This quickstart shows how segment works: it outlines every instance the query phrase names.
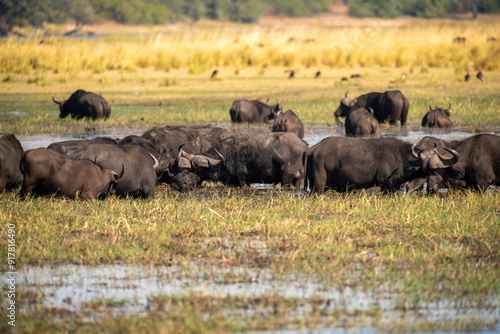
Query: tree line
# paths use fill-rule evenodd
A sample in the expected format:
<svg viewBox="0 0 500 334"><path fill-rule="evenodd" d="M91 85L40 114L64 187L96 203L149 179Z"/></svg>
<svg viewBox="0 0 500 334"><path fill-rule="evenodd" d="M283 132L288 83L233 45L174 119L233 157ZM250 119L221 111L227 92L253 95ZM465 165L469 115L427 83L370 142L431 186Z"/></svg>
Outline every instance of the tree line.
<svg viewBox="0 0 500 334"><path fill-rule="evenodd" d="M422 17L440 17L450 13L472 11L476 17L478 12L496 13L500 11L500 2L496 0L77 0L0 0L0 34L6 34L16 26L27 26L42 27L45 22L61 23L70 19L76 22L74 33L83 26L106 20L110 20L126 24L162 24L187 19L194 21L205 18L215 20L241 22L255 22L263 15L268 14L286 16L306 16L330 11L332 3L342 3L348 6L350 15L360 17L372 16L377 17L392 18L401 15L408 15Z"/></svg>

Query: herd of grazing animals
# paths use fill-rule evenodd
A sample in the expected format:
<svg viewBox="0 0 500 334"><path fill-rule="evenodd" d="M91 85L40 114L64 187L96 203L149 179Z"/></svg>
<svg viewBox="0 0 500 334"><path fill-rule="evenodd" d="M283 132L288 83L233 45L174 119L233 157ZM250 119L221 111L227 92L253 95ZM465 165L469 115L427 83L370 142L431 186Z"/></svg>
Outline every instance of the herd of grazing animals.
<svg viewBox="0 0 500 334"><path fill-rule="evenodd" d="M311 147L304 141L304 126L299 116L290 110L284 112L278 101L274 106L255 100L235 100L230 109L231 120L235 123L265 123L274 118L272 133L238 135L230 130L210 125L152 127L139 136L133 135L120 139L98 137L93 139L58 142L42 148L25 151L13 134L0 136L0 192L17 188L21 184L20 196L60 194L73 198L80 197L90 199L104 198L110 194L148 198L155 195L155 185L165 183L180 191L190 191L209 180L240 187L256 183L278 184L300 188L302 184L313 194L320 194L329 189L342 191L378 186L384 192L396 191L405 185L408 193L420 189L427 183L428 193L434 193L443 185L458 188L471 187L483 191L490 185L500 186L500 135L481 134L459 141L447 142L428 136L413 145L395 138L348 138L364 136L380 136L379 122L405 125L410 103L399 90L382 93L369 93L350 100L346 93L334 115L337 119L345 116L346 137L328 137ZM70 115L74 118L108 118L111 111L109 103L100 95L78 90L66 101L52 100L60 105L60 118ZM447 128L452 126L449 109L431 106L422 121L422 126Z"/></svg>

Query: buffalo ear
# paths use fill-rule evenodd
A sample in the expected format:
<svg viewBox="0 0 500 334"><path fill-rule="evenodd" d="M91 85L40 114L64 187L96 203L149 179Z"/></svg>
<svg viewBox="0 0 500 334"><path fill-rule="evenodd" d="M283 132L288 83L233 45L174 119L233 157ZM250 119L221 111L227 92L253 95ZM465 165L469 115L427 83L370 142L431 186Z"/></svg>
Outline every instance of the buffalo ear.
<svg viewBox="0 0 500 334"><path fill-rule="evenodd" d="M349 107L354 107L357 103L357 99L353 99L355 100L351 100L349 104Z"/></svg>

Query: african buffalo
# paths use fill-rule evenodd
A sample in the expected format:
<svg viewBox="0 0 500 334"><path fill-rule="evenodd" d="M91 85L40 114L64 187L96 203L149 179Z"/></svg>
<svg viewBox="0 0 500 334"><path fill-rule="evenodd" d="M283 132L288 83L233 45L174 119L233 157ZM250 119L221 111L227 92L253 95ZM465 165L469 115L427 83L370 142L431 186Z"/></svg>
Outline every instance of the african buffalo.
<svg viewBox="0 0 500 334"><path fill-rule="evenodd" d="M79 151L88 146L94 144L112 144L117 145L117 141L111 138L105 137L96 137L91 139L75 140L57 142L50 144L47 148L67 156L71 156L75 152Z"/></svg>
<svg viewBox="0 0 500 334"><path fill-rule="evenodd" d="M104 198L109 194L114 193L114 188L124 171L123 165L119 174L109 170L104 170L93 162L88 160L74 160L56 152L45 148L37 148L39 149L30 150L25 153L21 161L21 169L24 175L21 190L21 196L24 198L32 193L43 195L48 195L57 193L74 198L79 196L84 198L91 199Z"/></svg>
<svg viewBox="0 0 500 334"><path fill-rule="evenodd" d="M300 119L300 113L298 117L292 110L289 110L284 113L279 112L273 124L272 131L275 132L288 132L295 133L301 140L304 136L304 126Z"/></svg>
<svg viewBox="0 0 500 334"><path fill-rule="evenodd" d="M0 137L0 193L14 188L21 184L23 177L23 175L20 169L20 162L23 155L23 149L21 144L13 134L6 134Z"/></svg>
<svg viewBox="0 0 500 334"><path fill-rule="evenodd" d="M200 126L177 126L155 127L146 131L142 136L151 142L160 152L171 157L177 157L180 151L180 146L185 151L194 154L199 154L207 151L222 140L235 135L233 131L219 127L208 125ZM174 188L181 191L189 191L198 185L203 181L185 168L181 168L175 163L166 170L160 182L165 182Z"/></svg>
<svg viewBox="0 0 500 334"><path fill-rule="evenodd" d="M197 154L208 150L216 143L225 138L235 135L233 131L219 127L217 127L210 125L204 125L200 126L175 126L155 127L148 130L143 133L142 137L150 141L160 152L172 154L173 156L177 156L180 147L183 146L184 150L190 152Z"/></svg>
<svg viewBox="0 0 500 334"><path fill-rule="evenodd" d="M209 151L199 155L184 156L192 165L194 173L202 173L202 176L217 181L236 186L246 186L252 183L262 183L300 186L304 176L304 168L302 164L302 156L307 148L307 144L293 133L264 133L262 134L251 134L234 136L224 139Z"/></svg>
<svg viewBox="0 0 500 334"><path fill-rule="evenodd" d="M450 113L449 111L451 107L451 103L450 102L447 109L440 107L432 107L432 104L429 104L429 110L423 118L422 123L422 127L427 127L431 128L435 127L444 128L448 128L452 127L452 123L449 117Z"/></svg>
<svg viewBox="0 0 500 334"><path fill-rule="evenodd" d="M341 191L378 186L385 192L397 190L402 184L412 177L416 178L418 173L418 160L412 154L412 145L395 138L377 138L371 139L340 137L328 137L312 147L305 153L303 158L306 171L306 181L309 185L312 194L324 192L326 187L337 191Z"/></svg>
<svg viewBox="0 0 500 334"><path fill-rule="evenodd" d="M384 121L389 120L390 124L396 124L399 120L403 127L406 123L409 107L409 102L403 94L399 91L387 91L383 93L374 92L359 96L352 101L348 98L346 93L344 98L340 100L340 105L334 114L337 120L343 114L347 114L346 110L357 107L356 106L367 109L371 108L375 117L379 123L383 123Z"/></svg>
<svg viewBox="0 0 500 334"><path fill-rule="evenodd" d="M157 180L157 171L159 164L157 159L143 148L137 145L122 145L124 146L109 144L93 144L85 147L81 150L74 152L69 155L71 158L81 160L85 159L93 161L102 168L119 172L124 165L125 170L124 174L118 181L116 187L116 194L124 196L128 195L144 197L153 197L155 193L155 187Z"/></svg>
<svg viewBox="0 0 500 334"><path fill-rule="evenodd" d="M346 117L345 126L346 136L356 137L365 136L380 136L381 134L379 123L373 114L373 111L370 107L370 110L353 105L353 107L347 108L342 108L340 113L337 115L341 117Z"/></svg>
<svg viewBox="0 0 500 334"><path fill-rule="evenodd" d="M276 105L269 105L266 103L261 102L257 100L248 100L244 99L242 100L236 100L234 101L230 110L231 121L234 123L265 123L269 120L275 118L278 112L282 111L282 107L278 101Z"/></svg>
<svg viewBox="0 0 500 334"><path fill-rule="evenodd" d="M155 169L157 176L157 180L160 180L164 172L172 165L174 161L174 157L163 153L154 145L150 141L143 137L134 135L129 135L117 141L119 146L132 145L136 145L141 147L149 153L153 157L158 161L157 165Z"/></svg>
<svg viewBox="0 0 500 334"><path fill-rule="evenodd" d="M420 160L422 171L427 173L427 189L429 193L435 193L444 183L454 188L463 188L470 187L484 191L490 185L495 185L500 186L500 136L488 134L478 134L462 140L448 142L432 137L425 137L415 144L413 148L414 156Z"/></svg>
<svg viewBox="0 0 500 334"><path fill-rule="evenodd" d="M57 101L53 96L52 100L59 105L60 111L59 118L66 118L69 114L73 118L80 119L84 118L101 119L105 119L109 118L111 111L111 107L107 100L103 97L94 93L85 91L80 89L76 91L67 100Z"/></svg>

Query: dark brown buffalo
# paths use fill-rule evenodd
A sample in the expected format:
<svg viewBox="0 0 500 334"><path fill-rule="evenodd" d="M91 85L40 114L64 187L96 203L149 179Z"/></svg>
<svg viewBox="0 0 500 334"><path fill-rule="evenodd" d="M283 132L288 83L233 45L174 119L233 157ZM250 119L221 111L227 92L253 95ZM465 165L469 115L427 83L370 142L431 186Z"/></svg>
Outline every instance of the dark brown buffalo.
<svg viewBox="0 0 500 334"><path fill-rule="evenodd" d="M346 110L353 108L359 107L367 109L371 108L373 110L373 114L379 123L382 123L388 120L390 124L395 124L400 120L402 127L406 124L409 107L409 102L403 94L399 91L387 91L383 93L373 92L359 96L353 100L349 99L346 93L344 98L340 101L340 105L334 114L337 120L343 114L347 114Z"/></svg>
<svg viewBox="0 0 500 334"><path fill-rule="evenodd" d="M236 100L234 101L230 110L231 121L234 123L265 123L269 120L275 118L279 112L283 110L278 101L276 105L269 105L266 103L256 100L249 100L243 99L241 100Z"/></svg>
<svg viewBox="0 0 500 334"><path fill-rule="evenodd" d="M81 150L74 152L68 156L74 159L82 160L86 159L94 162L102 168L119 173L122 168L125 170L123 175L118 181L116 185L116 194L123 196L129 195L140 197L153 197L155 193L155 187L157 180L157 171L159 163L157 159L143 148L137 145L123 145L123 146L111 144L93 144L85 147Z"/></svg>
<svg viewBox="0 0 500 334"><path fill-rule="evenodd" d="M74 160L56 152L45 148L39 148L27 151L24 155L21 162L21 166L24 176L21 189L21 194L23 198L32 193L41 195L62 194L73 198L80 197L91 199L104 198L109 194L113 193L118 179L123 175L123 165L120 175L110 170L104 170L90 160Z"/></svg>
<svg viewBox="0 0 500 334"><path fill-rule="evenodd" d="M93 144L112 144L117 145L117 141L111 138L105 137L98 137L90 139L73 140L57 142L50 144L47 148L67 156L71 156L74 153L81 150L86 147Z"/></svg>
<svg viewBox="0 0 500 334"><path fill-rule="evenodd" d="M380 136L381 134L379 123L373 114L373 110L368 110L364 108L354 106L350 108L342 108L341 113L337 114L341 117L346 117L345 126L346 136L354 137L369 136Z"/></svg>
<svg viewBox="0 0 500 334"><path fill-rule="evenodd" d="M99 119L105 119L109 118L111 111L111 107L108 101L103 97L94 93L85 91L80 89L74 92L69 99L58 101L53 97L52 100L59 105L60 111L60 118L66 118L69 114L73 118L80 119L84 118Z"/></svg>
<svg viewBox="0 0 500 334"><path fill-rule="evenodd" d="M298 117L292 110L289 110L284 113L279 112L273 124L272 131L275 132L288 132L295 133L301 140L304 136L304 126L300 119L300 113Z"/></svg>
<svg viewBox="0 0 500 334"><path fill-rule="evenodd" d="M414 155L420 160L422 171L427 173L427 188L429 193L435 193L441 186L446 184L451 187L456 188L463 188L470 187L484 191L490 185L495 185L500 186L500 136L488 134L480 134L458 141L447 142L433 137L425 137L416 144L413 149Z"/></svg>
<svg viewBox="0 0 500 334"><path fill-rule="evenodd" d="M435 127L444 128L448 128L452 127L452 123L450 119L450 113L449 111L451 107L451 103L450 102L447 109L440 107L432 107L432 104L429 105L429 110L423 118L422 123L422 127L427 127L431 128Z"/></svg>
<svg viewBox="0 0 500 334"><path fill-rule="evenodd" d="M418 161L412 154L412 145L395 138L379 138L371 139L340 137L328 137L309 149L304 156L304 164L306 168L306 178L312 194L324 192L326 187L337 191L341 191L378 186L384 191L393 191L397 189L412 177L416 177Z"/></svg>
<svg viewBox="0 0 500 334"><path fill-rule="evenodd" d="M304 176L304 168L302 164L302 156L308 145L294 134L290 133L262 133L264 134L240 135L226 138L208 152L201 155L192 155L192 158L185 156L191 165L191 172L196 174L202 179L209 179L236 186L246 186L252 183L261 183L300 186Z"/></svg>
<svg viewBox="0 0 500 334"><path fill-rule="evenodd" d="M171 157L179 157L180 147L185 151L195 155L210 150L214 145L227 138L235 135L234 132L223 128L210 125L205 125L201 126L177 126L155 127L146 131L142 136L150 141L161 152ZM161 181L167 183L174 188L181 191L189 191L194 189L194 187L201 184L202 180L194 174L189 171L189 168L181 167L177 164L180 159L176 158L174 164L170 166L163 175Z"/></svg>
<svg viewBox="0 0 500 334"><path fill-rule="evenodd" d="M23 149L20 143L13 134L6 134L0 137L0 192L4 192L5 189L9 190L14 188L21 184L23 177L23 175L20 169L20 164L23 153Z"/></svg>

